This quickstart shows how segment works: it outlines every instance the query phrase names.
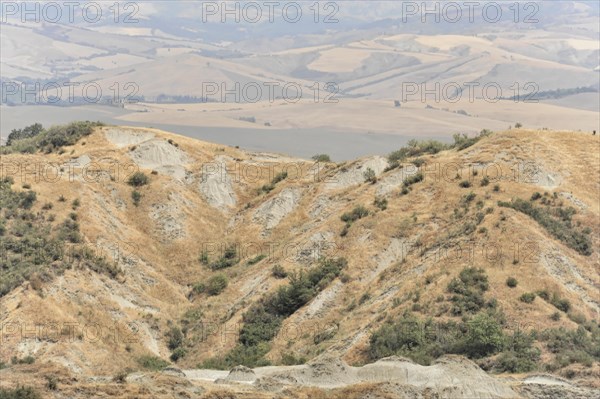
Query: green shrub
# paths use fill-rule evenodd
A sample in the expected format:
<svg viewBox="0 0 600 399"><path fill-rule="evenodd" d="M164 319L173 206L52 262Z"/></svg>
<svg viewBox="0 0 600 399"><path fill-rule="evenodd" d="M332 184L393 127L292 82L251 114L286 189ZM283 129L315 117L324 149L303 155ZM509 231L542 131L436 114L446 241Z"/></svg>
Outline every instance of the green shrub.
<svg viewBox="0 0 600 399"><path fill-rule="evenodd" d="M180 328L176 326L172 326L167 334L168 340L168 346L170 350L174 350L182 345L184 337L182 332Z"/></svg>
<svg viewBox="0 0 600 399"><path fill-rule="evenodd" d="M312 157L313 160L317 162L331 162L330 156L326 154L317 154Z"/></svg>
<svg viewBox="0 0 600 399"><path fill-rule="evenodd" d="M404 179L403 184L403 188L407 188L415 184L424 180L424 175L420 172L417 173Z"/></svg>
<svg viewBox="0 0 600 399"><path fill-rule="evenodd" d="M506 285L511 288L515 288L518 284L518 283L517 279L513 277L509 277L506 281Z"/></svg>
<svg viewBox="0 0 600 399"><path fill-rule="evenodd" d="M215 262L212 263L208 266L213 270L219 270L231 267L239 263L240 260L237 254L237 250L235 245L232 245L225 249L223 256Z"/></svg>
<svg viewBox="0 0 600 399"><path fill-rule="evenodd" d="M142 196L141 193L136 190L134 190L131 195L133 202L136 207L139 206L140 202Z"/></svg>
<svg viewBox="0 0 600 399"><path fill-rule="evenodd" d="M500 186L501 185L498 184L494 185L493 190L495 192L499 192L500 190Z"/></svg>
<svg viewBox="0 0 600 399"><path fill-rule="evenodd" d="M12 153L16 152L25 153L33 153L39 150L43 150L47 153L55 152L60 152L62 147L75 144L79 139L92 133L94 128L98 126L103 126L102 122L94 122L86 121L84 122L73 122L66 125L54 126L46 130L40 125L36 124L20 130L13 130L9 136L6 147L1 149L3 153Z"/></svg>
<svg viewBox="0 0 600 399"><path fill-rule="evenodd" d="M413 165L414 165L418 168L425 164L425 160L421 158L417 158L412 161Z"/></svg>
<svg viewBox="0 0 600 399"><path fill-rule="evenodd" d="M142 172L137 171L139 172L136 172L128 179L127 184L128 184L134 187L138 187L146 185L149 183L149 177L145 174Z"/></svg>
<svg viewBox="0 0 600 399"><path fill-rule="evenodd" d="M480 185L483 186L488 186L490 181L488 177L486 177L488 176L484 177L481 181Z"/></svg>
<svg viewBox="0 0 600 399"><path fill-rule="evenodd" d="M367 168L365 172L363 173L364 181L368 183L374 184L378 181L377 180L376 174L374 170L370 168Z"/></svg>
<svg viewBox="0 0 600 399"><path fill-rule="evenodd" d="M205 265L209 265L210 261L207 251L202 251L199 258L200 262Z"/></svg>
<svg viewBox="0 0 600 399"><path fill-rule="evenodd" d="M543 196L538 192L534 192L529 200L534 201L541 198Z"/></svg>
<svg viewBox="0 0 600 399"><path fill-rule="evenodd" d="M288 175L287 171L283 171L274 176L274 177L271 182L273 185L278 183L282 181L288 177Z"/></svg>
<svg viewBox="0 0 600 399"><path fill-rule="evenodd" d="M266 255L262 254L259 254L253 258L249 260L248 259L247 265L251 266L256 264L266 258Z"/></svg>
<svg viewBox="0 0 600 399"><path fill-rule="evenodd" d="M543 289L536 292L537 296L538 296L544 300L546 301L550 301L550 294L547 289Z"/></svg>
<svg viewBox="0 0 600 399"><path fill-rule="evenodd" d="M178 361L179 359L184 357L185 356L187 352L184 348L180 347L179 347L174 350L173 351L170 356L170 360L174 362Z"/></svg>
<svg viewBox="0 0 600 399"><path fill-rule="evenodd" d="M533 346L535 339L535 332L527 333L517 329L512 336L506 337L504 351L498 357L495 365L495 369L501 372L522 373L531 371L536 369L540 359L541 352L537 347Z"/></svg>
<svg viewBox="0 0 600 399"><path fill-rule="evenodd" d="M409 141L405 147L400 148L400 149L389 154L388 157L389 162L393 164L397 164L408 158L425 154L435 154L439 152L451 148L448 145L434 140L427 140L419 141L414 139Z"/></svg>
<svg viewBox="0 0 600 399"><path fill-rule="evenodd" d="M70 124L62 126L54 126L49 129L48 130L45 135L41 135L40 146L45 147L51 146L53 150L61 149L61 147L75 144L79 139L92 133L94 128L98 126L103 126L102 122L92 122L86 121L84 122L74 122Z"/></svg>
<svg viewBox="0 0 600 399"><path fill-rule="evenodd" d="M368 216L369 212L364 206L360 205L355 207L352 211L348 213L344 213L341 217L341 220L348 223L351 223L355 221L365 217Z"/></svg>
<svg viewBox="0 0 600 399"><path fill-rule="evenodd" d="M519 300L525 303L532 303L535 299L537 294L529 292L531 293L523 293L519 298Z"/></svg>
<svg viewBox="0 0 600 399"><path fill-rule="evenodd" d="M204 293L206 289L206 284L202 282L200 282L193 285L192 290L193 293L198 295Z"/></svg>
<svg viewBox="0 0 600 399"><path fill-rule="evenodd" d="M571 308L571 305L569 300L561 298L555 293L552 298L550 303L558 309L566 313L568 313Z"/></svg>
<svg viewBox="0 0 600 399"><path fill-rule="evenodd" d="M58 382L56 377L54 376L45 376L46 380L46 386L48 389L53 391L57 389L58 385Z"/></svg>
<svg viewBox="0 0 600 399"><path fill-rule="evenodd" d="M375 360L393 355L406 356L420 364L429 365L432 360L446 353L456 353L456 349L463 334L462 328L454 322L440 323L434 323L431 319L421 320L410 313L406 313L394 322L387 322L371 334L368 353L371 359Z"/></svg>
<svg viewBox="0 0 600 399"><path fill-rule="evenodd" d="M37 136L44 131L42 125L38 123L33 124L22 129L13 129L7 138L6 146L11 146L16 141L32 138Z"/></svg>
<svg viewBox="0 0 600 399"><path fill-rule="evenodd" d="M465 180L464 180L460 182L459 185L462 188L467 188L471 187L471 183L469 181Z"/></svg>
<svg viewBox="0 0 600 399"><path fill-rule="evenodd" d="M554 312L550 317L551 320L555 321L559 321L561 317L561 316L560 312Z"/></svg>
<svg viewBox="0 0 600 399"><path fill-rule="evenodd" d="M296 356L292 353L284 352L281 359L280 363L288 366L305 364L307 360L305 357L301 356Z"/></svg>
<svg viewBox="0 0 600 399"><path fill-rule="evenodd" d="M128 375L128 372L123 370L122 370L113 376L113 381L119 384L124 384Z"/></svg>
<svg viewBox="0 0 600 399"><path fill-rule="evenodd" d="M598 328L593 329L589 334L583 326L579 326L576 330L568 330L563 327L556 329L546 329L539 333L539 339L545 343L547 349L552 353L556 355L556 364L558 368L566 366L573 363L579 363L590 366L593 361L600 361L600 333Z"/></svg>
<svg viewBox="0 0 600 399"><path fill-rule="evenodd" d="M479 313L466 323L468 328L465 345L465 351L470 357L479 358L496 353L501 350L504 344L504 336L499 321L487 313Z"/></svg>
<svg viewBox="0 0 600 399"><path fill-rule="evenodd" d="M280 265L274 265L272 269L272 275L277 278L280 279L286 278L288 275L287 271Z"/></svg>
<svg viewBox="0 0 600 399"><path fill-rule="evenodd" d="M268 193L275 189L275 185L271 183L270 183L262 186L260 190L266 193Z"/></svg>
<svg viewBox="0 0 600 399"><path fill-rule="evenodd" d="M22 358L18 358L15 356L12 357L11 362L13 364L33 364L35 361L35 357L29 355Z"/></svg>
<svg viewBox="0 0 600 399"><path fill-rule="evenodd" d="M478 135L473 137L469 137L465 134L457 134L453 135L454 143L453 147L458 149L459 151L469 147L473 145L483 138L488 136L492 134L492 132L484 128Z"/></svg>
<svg viewBox="0 0 600 399"><path fill-rule="evenodd" d="M169 363L159 357L150 355L145 355L138 358L137 361L140 367L147 370L155 371L159 371L163 369L169 365Z"/></svg>
<svg viewBox="0 0 600 399"><path fill-rule="evenodd" d="M228 281L227 277L223 274L219 274L214 276L209 279L207 284L206 291L209 295L214 296L218 295L228 286Z"/></svg>
<svg viewBox="0 0 600 399"><path fill-rule="evenodd" d="M454 295L449 299L453 302L452 313L455 315L460 315L468 313L474 313L480 310L485 304L483 293L488 290L489 286L487 276L484 270L480 268L464 268L459 274L458 278L451 280L447 287L447 291Z"/></svg>
<svg viewBox="0 0 600 399"><path fill-rule="evenodd" d="M374 201L374 205L382 211L387 209L388 202L387 199L378 197L376 197Z"/></svg>
<svg viewBox="0 0 600 399"><path fill-rule="evenodd" d="M371 294L368 292L364 292L359 299L358 304L361 305L368 301L370 298L371 300Z"/></svg>
<svg viewBox="0 0 600 399"><path fill-rule="evenodd" d="M19 386L16 388L11 389L9 388L0 388L0 399L41 399L41 395L32 387L28 386Z"/></svg>
<svg viewBox="0 0 600 399"><path fill-rule="evenodd" d="M272 365L269 361L264 358L270 349L270 344L267 342L262 342L253 346L246 346L239 344L237 345L226 355L224 364L228 366L224 367L229 370L236 365L243 365L249 367L262 367Z"/></svg>

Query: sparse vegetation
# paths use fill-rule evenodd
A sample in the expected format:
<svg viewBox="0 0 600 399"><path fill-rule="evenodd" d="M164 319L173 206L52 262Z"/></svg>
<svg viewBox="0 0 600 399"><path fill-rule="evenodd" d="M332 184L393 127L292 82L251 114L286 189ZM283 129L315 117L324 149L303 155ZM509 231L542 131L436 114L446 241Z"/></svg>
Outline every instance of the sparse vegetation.
<svg viewBox="0 0 600 399"><path fill-rule="evenodd" d="M207 284L206 291L209 295L214 296L219 295L227 287L228 281L227 277L223 274L219 274L214 276L209 279Z"/></svg>
<svg viewBox="0 0 600 399"><path fill-rule="evenodd" d="M467 148L473 145L483 138L488 136L492 134L492 132L484 128L477 136L469 137L465 134L457 134L453 135L454 143L453 147L458 149L459 151Z"/></svg>
<svg viewBox="0 0 600 399"><path fill-rule="evenodd" d="M247 265L251 266L256 264L266 258L266 255L262 254L260 254L247 261Z"/></svg>
<svg viewBox="0 0 600 399"><path fill-rule="evenodd" d="M288 274L286 270L280 265L274 265L272 269L272 275L276 278L280 279L287 278Z"/></svg>
<svg viewBox="0 0 600 399"><path fill-rule="evenodd" d="M161 358L156 356L148 355L144 355L137 359L139 366L146 370L159 371L163 369L169 365L169 363Z"/></svg>
<svg viewBox="0 0 600 399"><path fill-rule="evenodd" d="M313 160L317 162L331 162L330 156L326 154L317 154L312 157Z"/></svg>
<svg viewBox="0 0 600 399"><path fill-rule="evenodd" d="M126 379L128 375L127 371L122 370L113 376L113 381L119 384L123 384L126 383Z"/></svg>
<svg viewBox="0 0 600 399"><path fill-rule="evenodd" d="M139 191L135 190L134 190L131 195L133 202L133 203L136 207L139 206L142 196L142 195Z"/></svg>
<svg viewBox="0 0 600 399"><path fill-rule="evenodd" d="M349 229L354 222L369 215L369 212L364 206L360 205L354 208L351 212L347 212L341 215L341 220L346 223L340 235L343 237L348 233Z"/></svg>
<svg viewBox="0 0 600 399"><path fill-rule="evenodd" d="M47 389L52 390L52 391L57 390L58 386L58 381L56 377L51 375L47 375L49 376L45 376L46 380L46 385Z"/></svg>
<svg viewBox="0 0 600 399"><path fill-rule="evenodd" d="M216 262L210 263L209 267L213 270L219 270L231 267L239 263L240 260L238 256L236 246L231 244L230 246L226 248L224 252L222 257L218 260Z"/></svg>
<svg viewBox="0 0 600 399"><path fill-rule="evenodd" d="M374 201L374 205L382 211L387 209L388 202L386 198L380 197L376 197Z"/></svg>
<svg viewBox="0 0 600 399"><path fill-rule="evenodd" d="M377 181L377 179L375 171L371 168L367 168L363 174L364 179L366 183L375 184Z"/></svg>
<svg viewBox="0 0 600 399"><path fill-rule="evenodd" d="M546 231L569 247L575 250L580 254L588 256L592 254L592 244L590 238L582 231L578 231L572 222L572 216L577 213L573 207L564 208L560 206L554 207L547 206L545 207L538 207L527 201L518 198L508 202L499 201L498 205L504 207L511 208L527 215L533 219L545 229Z"/></svg>
<svg viewBox="0 0 600 399"><path fill-rule="evenodd" d="M404 179L403 183L403 187L408 189L412 185L417 183L423 181L424 177L424 175L420 172L417 173Z"/></svg>
<svg viewBox="0 0 600 399"><path fill-rule="evenodd" d="M270 350L270 342L278 332L284 319L288 317L309 301L321 291L334 279L338 277L347 264L346 260L342 258L336 259L322 259L318 265L305 272L294 273L289 275L289 283L278 288L276 292L267 295L251 306L249 310L244 313L243 318L244 324L240 332L238 345L223 358L207 360L202 365L221 368L229 368L240 364L250 367L254 367L270 364L263 357Z"/></svg>
<svg viewBox="0 0 600 399"><path fill-rule="evenodd" d="M272 179L270 183L263 185L260 190L267 193L271 191L275 188L276 184L286 179L288 175L286 171L284 171L279 173Z"/></svg>
<svg viewBox="0 0 600 399"><path fill-rule="evenodd" d="M452 294L451 301L453 304L451 311L453 315L459 315L471 313L475 313L481 309L485 304L483 293L488 290L489 285L487 276L482 268L465 268L460 273L458 277L451 280L447 287L447 291Z"/></svg>
<svg viewBox="0 0 600 399"><path fill-rule="evenodd" d="M137 171L133 174L127 181L128 184L134 187L140 187L148 184L149 182L149 177L145 174L142 172Z"/></svg>
<svg viewBox="0 0 600 399"><path fill-rule="evenodd" d="M526 303L531 303L535 300L536 296L536 294L534 293L523 293L519 298L520 301Z"/></svg>
<svg viewBox="0 0 600 399"><path fill-rule="evenodd" d="M368 216L369 212L364 206L360 205L355 207L352 211L348 213L344 213L341 217L341 220L347 223L351 223L364 217Z"/></svg>
<svg viewBox="0 0 600 399"><path fill-rule="evenodd" d="M0 399L42 399L42 396L33 387L27 386L19 386L13 389L7 388L0 388Z"/></svg>
<svg viewBox="0 0 600 399"><path fill-rule="evenodd" d="M41 288L43 283L51 281L54 276L62 274L66 269L78 266L83 266L99 272L110 270L106 262L84 247L69 247L68 244L76 244L81 243L82 239L75 213L58 225L53 224L54 217L46 216L46 212L32 212L31 209L37 201L37 194L32 191L14 191L12 188L13 180L5 178L0 180L0 249L0 268L2 275L0 282L0 297L5 295L12 290L26 281L31 281L35 277L35 283L31 288Z"/></svg>
<svg viewBox="0 0 600 399"><path fill-rule="evenodd" d="M506 285L511 288L515 288L518 284L518 283L517 279L513 277L509 277L506 281Z"/></svg>
<svg viewBox="0 0 600 399"><path fill-rule="evenodd" d="M428 154L435 154L441 151L451 148L450 146L435 140L426 140L422 141L414 140L410 140L405 147L393 152L388 155L388 161L392 164L398 166L400 162L402 162L408 158Z"/></svg>

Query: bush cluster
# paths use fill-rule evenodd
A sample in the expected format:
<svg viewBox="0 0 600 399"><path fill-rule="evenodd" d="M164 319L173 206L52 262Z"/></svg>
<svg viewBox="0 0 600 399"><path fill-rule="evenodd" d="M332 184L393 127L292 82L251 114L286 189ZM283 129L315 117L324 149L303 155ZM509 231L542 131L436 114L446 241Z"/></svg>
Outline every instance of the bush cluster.
<svg viewBox="0 0 600 399"><path fill-rule="evenodd" d="M289 283L278 288L274 293L266 295L258 302L254 304L244 313L243 318L244 325L240 331L238 345L223 358L219 359L211 359L203 363L203 367L209 365L213 367L228 368L241 364L250 367L255 367L269 364L263 357L270 349L270 342L278 332L284 319L288 317L310 301L334 279L338 277L347 264L346 260L342 258L335 259L322 259L318 265L305 272L293 273L289 275Z"/></svg>
<svg viewBox="0 0 600 399"><path fill-rule="evenodd" d="M69 146L75 144L79 139L92 133L94 128L100 126L104 126L102 122L78 121L65 125L53 126L47 130L37 123L22 129L16 129L12 130L7 139L7 146L1 149L3 153L34 153L40 150L49 153L60 150L65 146Z"/></svg>
<svg viewBox="0 0 600 399"><path fill-rule="evenodd" d="M460 273L458 277L451 280L447 287L447 291L452 294L450 299L453 304L451 311L453 315L459 315L478 312L485 304L483 293L488 290L489 285L487 276L482 268L465 268Z"/></svg>

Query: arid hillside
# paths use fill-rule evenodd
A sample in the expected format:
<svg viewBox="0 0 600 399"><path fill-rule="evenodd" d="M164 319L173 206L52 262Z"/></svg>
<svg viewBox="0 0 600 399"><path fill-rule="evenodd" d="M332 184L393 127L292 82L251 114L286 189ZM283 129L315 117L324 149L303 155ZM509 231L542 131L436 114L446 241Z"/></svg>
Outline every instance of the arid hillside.
<svg viewBox="0 0 600 399"><path fill-rule="evenodd" d="M80 123L60 128L24 130L1 150L0 203L1 296L0 387L31 386L45 398L129 397L150 398L311 398L478 397L482 398L543 397L587 398L598 394L600 331L599 259L600 209L600 141L590 132L513 130L482 133L477 137L456 136L454 146L431 141L414 142L383 157L372 157L336 165L325 154L306 160L216 145L156 130Z"/></svg>

